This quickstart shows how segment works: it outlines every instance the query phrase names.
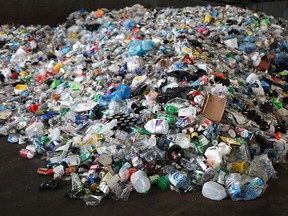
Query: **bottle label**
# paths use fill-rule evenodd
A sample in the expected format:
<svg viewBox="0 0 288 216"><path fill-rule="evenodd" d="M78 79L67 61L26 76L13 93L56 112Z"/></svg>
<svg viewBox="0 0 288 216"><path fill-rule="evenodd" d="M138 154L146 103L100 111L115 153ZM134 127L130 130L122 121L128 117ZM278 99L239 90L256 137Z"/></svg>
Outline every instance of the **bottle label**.
<svg viewBox="0 0 288 216"><path fill-rule="evenodd" d="M176 160L178 158L178 154L174 151L172 153L171 151L171 156L173 160Z"/></svg>
<svg viewBox="0 0 288 216"><path fill-rule="evenodd" d="M247 129L237 127L236 129L235 127L235 130L237 134L238 135L248 140L251 140L253 136L253 133L251 131L245 130Z"/></svg>
<svg viewBox="0 0 288 216"><path fill-rule="evenodd" d="M195 179L197 183L202 183L203 181L204 172L199 170L196 170L195 173Z"/></svg>
<svg viewBox="0 0 288 216"><path fill-rule="evenodd" d="M160 177L159 175L152 175L154 176L150 176L149 179L151 184L155 184L159 182L158 181Z"/></svg>
<svg viewBox="0 0 288 216"><path fill-rule="evenodd" d="M169 179L172 185L173 184L175 186L180 182L183 177L183 176L180 172L177 172L173 173Z"/></svg>

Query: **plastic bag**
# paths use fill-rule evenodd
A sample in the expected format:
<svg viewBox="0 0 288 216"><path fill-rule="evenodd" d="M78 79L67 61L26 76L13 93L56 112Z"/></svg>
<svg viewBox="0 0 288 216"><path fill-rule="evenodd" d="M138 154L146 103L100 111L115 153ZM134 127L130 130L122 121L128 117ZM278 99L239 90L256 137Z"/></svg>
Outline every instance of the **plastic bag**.
<svg viewBox="0 0 288 216"><path fill-rule="evenodd" d="M277 173L274 169L273 164L272 166L272 161L269 159L267 154L261 154L263 155L255 156L255 157L253 161L251 163L248 169L248 174L252 176L256 176L262 179L265 183L272 177L272 178L276 178Z"/></svg>
<svg viewBox="0 0 288 216"><path fill-rule="evenodd" d="M243 175L236 173L231 173L225 177L225 187L227 192L231 198L231 199L235 201L246 200L251 200L255 199L263 194L267 186L264 181L257 177L251 177L247 175Z"/></svg>

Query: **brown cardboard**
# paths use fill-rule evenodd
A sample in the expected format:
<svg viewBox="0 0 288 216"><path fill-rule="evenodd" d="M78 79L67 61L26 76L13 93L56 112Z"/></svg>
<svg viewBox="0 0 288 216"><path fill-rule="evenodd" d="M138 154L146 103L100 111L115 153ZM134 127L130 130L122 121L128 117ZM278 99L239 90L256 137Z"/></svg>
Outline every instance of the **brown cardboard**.
<svg viewBox="0 0 288 216"><path fill-rule="evenodd" d="M201 115L211 120L212 121L217 123L221 121L226 105L226 99L215 95L209 94L207 94L205 98L204 104L202 108Z"/></svg>

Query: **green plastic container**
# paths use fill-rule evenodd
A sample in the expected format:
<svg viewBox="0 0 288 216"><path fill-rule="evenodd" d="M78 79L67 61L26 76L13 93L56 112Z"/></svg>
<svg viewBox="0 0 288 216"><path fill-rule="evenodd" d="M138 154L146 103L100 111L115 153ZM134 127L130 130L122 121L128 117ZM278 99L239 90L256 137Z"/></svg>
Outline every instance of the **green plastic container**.
<svg viewBox="0 0 288 216"><path fill-rule="evenodd" d="M158 185L161 190L164 191L170 190L170 182L168 177L164 176L163 176L159 178L158 181Z"/></svg>

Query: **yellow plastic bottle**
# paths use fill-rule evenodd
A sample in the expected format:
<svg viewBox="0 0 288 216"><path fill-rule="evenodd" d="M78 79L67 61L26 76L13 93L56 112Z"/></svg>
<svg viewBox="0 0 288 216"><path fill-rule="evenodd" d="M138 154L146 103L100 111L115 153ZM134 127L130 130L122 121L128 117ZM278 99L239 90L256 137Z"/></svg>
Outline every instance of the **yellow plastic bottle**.
<svg viewBox="0 0 288 216"><path fill-rule="evenodd" d="M55 73L59 73L60 70L62 66L62 64L60 60L54 67L53 70Z"/></svg>

